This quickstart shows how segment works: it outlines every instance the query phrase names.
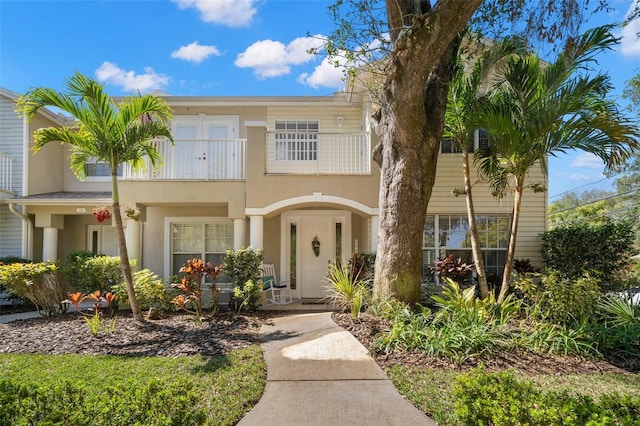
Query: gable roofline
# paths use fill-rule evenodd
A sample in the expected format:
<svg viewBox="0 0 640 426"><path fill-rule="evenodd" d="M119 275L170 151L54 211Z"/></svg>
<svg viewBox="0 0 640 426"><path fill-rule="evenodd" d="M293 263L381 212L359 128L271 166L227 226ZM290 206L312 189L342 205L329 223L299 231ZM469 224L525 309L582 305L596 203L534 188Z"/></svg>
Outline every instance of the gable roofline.
<svg viewBox="0 0 640 426"><path fill-rule="evenodd" d="M46 108L40 108L37 113L42 115L47 118L53 121L57 124L61 126L68 126L73 124L74 120L70 117L68 117L62 114L56 114ZM0 97L4 97L16 103L20 97L20 95L7 89L0 87Z"/></svg>

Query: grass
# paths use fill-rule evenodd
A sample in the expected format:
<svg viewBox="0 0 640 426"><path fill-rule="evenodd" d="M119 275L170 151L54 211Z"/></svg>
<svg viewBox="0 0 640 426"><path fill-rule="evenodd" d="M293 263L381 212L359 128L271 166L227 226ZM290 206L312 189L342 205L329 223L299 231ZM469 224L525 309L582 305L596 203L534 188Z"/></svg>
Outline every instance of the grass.
<svg viewBox="0 0 640 426"><path fill-rule="evenodd" d="M152 379L158 382L161 388L168 388L176 382L188 382L195 393L196 409L204 411L206 418L205 425L234 425L260 400L266 381L266 368L260 347L255 345L246 348L232 351L229 355L212 357L188 356L175 358L161 357L137 357L69 355L0 354L0 381L8 380L21 385L54 386L64 381L86 385L82 388L98 394L104 389L124 383L133 388L144 388Z"/></svg>
<svg viewBox="0 0 640 426"><path fill-rule="evenodd" d="M400 393L419 409L426 413L442 426L458 426L453 410L455 400L452 394L452 388L455 378L464 372L445 370L428 370L423 368L395 365L387 370L388 375ZM600 396L616 392L622 395L640 397L640 374L619 375L615 374L582 374L578 375L564 375L560 376L540 375L526 378L547 391L561 391L565 390L573 394L588 395L597 401Z"/></svg>

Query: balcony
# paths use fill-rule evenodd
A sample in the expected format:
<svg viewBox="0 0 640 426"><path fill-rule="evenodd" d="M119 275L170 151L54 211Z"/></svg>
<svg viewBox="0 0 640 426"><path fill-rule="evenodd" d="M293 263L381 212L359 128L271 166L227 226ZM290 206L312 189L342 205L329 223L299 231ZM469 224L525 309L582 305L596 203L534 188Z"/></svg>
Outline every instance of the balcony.
<svg viewBox="0 0 640 426"><path fill-rule="evenodd" d="M370 173L371 155L370 135L366 132L340 133L296 132L275 131L267 133L266 169L267 173L276 174L292 174L303 175L326 174L365 175Z"/></svg>
<svg viewBox="0 0 640 426"><path fill-rule="evenodd" d="M167 140L157 140L156 147L163 161L159 168L154 169L148 161L145 171L136 171L126 164L123 170L123 179L136 180L244 180L246 176L246 139L210 139L208 140L176 140L174 146Z"/></svg>
<svg viewBox="0 0 640 426"><path fill-rule="evenodd" d="M0 153L0 191L13 193L13 167L14 157L10 156L6 154Z"/></svg>

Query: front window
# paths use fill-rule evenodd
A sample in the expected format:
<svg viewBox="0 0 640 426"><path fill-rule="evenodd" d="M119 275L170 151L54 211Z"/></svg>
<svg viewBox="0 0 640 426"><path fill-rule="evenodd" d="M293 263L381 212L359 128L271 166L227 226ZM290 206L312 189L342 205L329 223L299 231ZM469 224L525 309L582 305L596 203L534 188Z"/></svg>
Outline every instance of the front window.
<svg viewBox="0 0 640 426"><path fill-rule="evenodd" d="M434 264L436 259L443 259L449 254L466 259L472 259L471 240L467 215L427 215L423 235L423 282L434 283L435 278L430 269ZM481 215L476 217L481 249L484 259L486 272L489 277L493 276L500 277L503 271L509 235L509 217L505 215Z"/></svg>
<svg viewBox="0 0 640 426"><path fill-rule="evenodd" d="M233 223L226 221L222 221L211 223L172 223L170 228L171 230L171 273L177 275L180 269L189 259L200 258L215 265L221 265L224 261L226 250L233 248ZM226 277L222 274L217 277L217 283L227 282Z"/></svg>
<svg viewBox="0 0 640 426"><path fill-rule="evenodd" d="M276 147L275 157L277 161L317 161L318 139L318 132L319 126L318 121L275 121L275 149Z"/></svg>

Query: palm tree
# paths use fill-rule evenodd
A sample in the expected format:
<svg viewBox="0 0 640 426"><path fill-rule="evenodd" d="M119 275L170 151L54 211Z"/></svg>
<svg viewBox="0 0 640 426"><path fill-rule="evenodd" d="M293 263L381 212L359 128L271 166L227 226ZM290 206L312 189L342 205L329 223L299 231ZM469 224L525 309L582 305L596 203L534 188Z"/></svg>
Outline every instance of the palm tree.
<svg viewBox="0 0 640 426"><path fill-rule="evenodd" d="M450 137L460 150L463 162L464 194L465 194L472 252L481 298L489 297L489 291L480 240L478 232L472 193L473 184L471 178L469 155L469 143L474 140L475 124L476 119L474 115L479 107L478 100L482 89L487 87L495 76L498 65L511 55L523 52L523 45L516 39L506 39L486 49L484 44L478 43L468 45L468 51L463 52L474 61L469 72L460 53L456 59L453 78L450 87L445 121L444 136ZM478 57L476 53L476 47L484 49L484 53Z"/></svg>
<svg viewBox="0 0 640 426"><path fill-rule="evenodd" d="M612 48L618 41L611 33L612 27L606 26L593 29L576 39L553 63L547 64L534 55L513 57L507 65L501 77L504 81L488 92L477 115L476 126L486 129L492 138L489 146L475 154L482 172L489 178L495 196L503 197L510 186L514 192L514 200L511 230L500 293L498 300L503 301L507 294L513 265L522 197L525 189L530 188L535 191L546 190L539 182L526 186L525 179L529 171L537 162L546 174L546 157L573 150L582 150L600 157L609 169L620 166L638 147L639 129L633 122L622 115L614 102L606 97L611 88L608 75L590 73L588 67L597 53Z"/></svg>
<svg viewBox="0 0 640 426"><path fill-rule="evenodd" d="M77 121L73 127L53 127L37 129L34 134L34 152L38 152L47 143L54 141L68 144L71 150L70 157L70 168L81 180L86 177L85 162L91 158L105 163L110 167L112 186L113 214L118 237L121 267L134 317L138 320L143 320L141 310L135 296L130 263L127 250L119 201L117 170L119 165L126 163L137 169L143 168L147 159L155 166L161 159L152 141L157 137L165 137L173 142L170 128L166 124L172 115L170 107L163 99L150 95L143 95L127 97L118 104L106 94L102 85L77 72L66 81L66 94L49 88L34 88L19 98L17 105L19 112L31 120L41 107L56 107L73 116Z"/></svg>

